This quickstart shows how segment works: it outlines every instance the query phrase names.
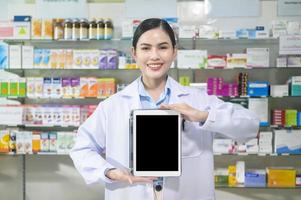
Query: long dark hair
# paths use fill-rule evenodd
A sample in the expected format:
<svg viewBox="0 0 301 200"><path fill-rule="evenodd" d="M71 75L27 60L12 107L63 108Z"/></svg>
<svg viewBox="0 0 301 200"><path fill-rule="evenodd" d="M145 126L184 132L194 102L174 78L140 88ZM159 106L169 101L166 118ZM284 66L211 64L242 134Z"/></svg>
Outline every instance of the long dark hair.
<svg viewBox="0 0 301 200"><path fill-rule="evenodd" d="M141 22L137 28L134 34L132 43L132 47L135 49L136 49L137 43L142 34L149 30L157 28L160 28L165 31L168 35L172 43L173 48L175 47L176 43L176 41L174 33L172 28L171 27L165 20L157 18L150 18Z"/></svg>

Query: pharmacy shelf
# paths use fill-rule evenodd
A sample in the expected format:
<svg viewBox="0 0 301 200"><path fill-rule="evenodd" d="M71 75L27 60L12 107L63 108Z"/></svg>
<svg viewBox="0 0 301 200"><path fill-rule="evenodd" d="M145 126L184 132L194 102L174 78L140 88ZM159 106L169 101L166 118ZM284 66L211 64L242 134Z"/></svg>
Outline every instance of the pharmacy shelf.
<svg viewBox="0 0 301 200"><path fill-rule="evenodd" d="M261 189L265 189L274 190L272 189L276 190L280 190L285 189L283 190L292 189L301 189L301 186L291 187L253 187L237 186L215 186L215 188L231 189L255 189L253 190Z"/></svg>
<svg viewBox="0 0 301 200"><path fill-rule="evenodd" d="M269 153L238 153L232 154L218 153L214 153L214 156L269 156L273 157L277 156L275 157L280 156L290 156L301 157L301 154L285 154Z"/></svg>

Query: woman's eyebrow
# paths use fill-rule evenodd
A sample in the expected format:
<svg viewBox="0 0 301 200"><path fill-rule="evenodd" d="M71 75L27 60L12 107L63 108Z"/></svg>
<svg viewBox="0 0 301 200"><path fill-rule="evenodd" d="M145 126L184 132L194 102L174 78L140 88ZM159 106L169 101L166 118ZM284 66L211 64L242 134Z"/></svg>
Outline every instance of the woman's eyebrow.
<svg viewBox="0 0 301 200"><path fill-rule="evenodd" d="M140 46L153 46L151 44L147 43L141 43ZM162 42L162 43L157 44L158 46L163 45L167 45L170 43L166 42Z"/></svg>

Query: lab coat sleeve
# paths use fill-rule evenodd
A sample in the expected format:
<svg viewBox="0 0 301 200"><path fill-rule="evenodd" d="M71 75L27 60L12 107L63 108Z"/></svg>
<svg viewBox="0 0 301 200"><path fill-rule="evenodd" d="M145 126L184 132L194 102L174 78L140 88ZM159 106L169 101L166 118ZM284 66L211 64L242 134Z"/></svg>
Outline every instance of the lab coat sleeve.
<svg viewBox="0 0 301 200"><path fill-rule="evenodd" d="M70 153L72 159L76 168L82 176L87 184L98 183L101 181L108 183L113 182L104 175L106 168L115 168L111 164L106 161L101 155L105 151L106 137L106 120L104 112L100 103L97 108L89 118L79 127L77 135L75 144Z"/></svg>
<svg viewBox="0 0 301 200"><path fill-rule="evenodd" d="M234 139L239 142L243 142L251 138L256 137L259 129L259 119L257 115L253 112L245 108L240 105L222 101L215 96L206 94L203 98L207 104L205 110L209 112L207 119L201 126L201 129L208 131L222 134L229 138Z"/></svg>

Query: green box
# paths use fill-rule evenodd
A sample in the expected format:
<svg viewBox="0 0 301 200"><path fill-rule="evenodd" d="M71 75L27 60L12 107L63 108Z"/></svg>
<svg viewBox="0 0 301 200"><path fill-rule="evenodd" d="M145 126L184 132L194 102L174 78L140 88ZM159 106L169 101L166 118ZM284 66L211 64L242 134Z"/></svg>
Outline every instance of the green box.
<svg viewBox="0 0 301 200"><path fill-rule="evenodd" d="M1 90L0 93L0 97L7 97L8 95L8 81L6 80L2 80L1 83L1 88L0 86Z"/></svg>
<svg viewBox="0 0 301 200"><path fill-rule="evenodd" d="M19 85L18 92L19 90L18 96L21 97L25 97L26 95L26 81L23 77L23 79L20 79L19 82L18 87Z"/></svg>
<svg viewBox="0 0 301 200"><path fill-rule="evenodd" d="M290 109L286 109L288 110L285 110L285 125L288 126L297 126L297 110Z"/></svg>
<svg viewBox="0 0 301 200"><path fill-rule="evenodd" d="M18 95L18 86L19 84L17 80L11 80L9 83L9 87L8 87L9 89L8 96L13 97L17 97Z"/></svg>

